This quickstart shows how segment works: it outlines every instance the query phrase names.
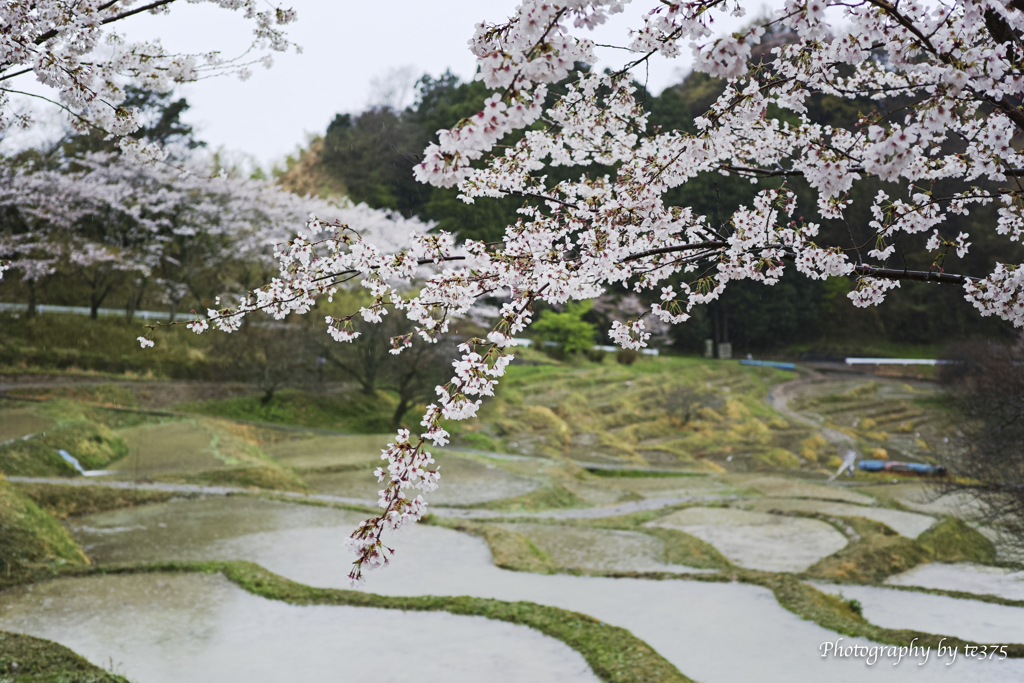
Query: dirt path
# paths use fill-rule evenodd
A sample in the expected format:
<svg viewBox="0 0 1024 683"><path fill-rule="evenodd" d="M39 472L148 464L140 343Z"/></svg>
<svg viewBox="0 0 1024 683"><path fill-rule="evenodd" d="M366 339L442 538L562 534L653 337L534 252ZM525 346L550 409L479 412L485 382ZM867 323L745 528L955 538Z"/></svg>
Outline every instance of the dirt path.
<svg viewBox="0 0 1024 683"><path fill-rule="evenodd" d="M800 413L788 407L789 400L795 397L799 388L811 384L824 383L835 380L813 371L809 376L773 386L768 395L768 403L778 412L792 421L809 426L820 432L825 439L836 446L854 447L855 440L850 436L840 431L823 426L825 420Z"/></svg>

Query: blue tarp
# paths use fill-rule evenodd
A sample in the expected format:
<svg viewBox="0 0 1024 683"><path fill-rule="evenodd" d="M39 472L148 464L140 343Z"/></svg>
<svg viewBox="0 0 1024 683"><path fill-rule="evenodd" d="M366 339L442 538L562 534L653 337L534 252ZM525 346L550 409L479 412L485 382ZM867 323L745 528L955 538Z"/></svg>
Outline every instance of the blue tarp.
<svg viewBox="0 0 1024 683"><path fill-rule="evenodd" d="M761 366L772 367L780 369L795 370L795 364L782 362L764 361L743 359L739 362L743 365Z"/></svg>
<svg viewBox="0 0 1024 683"><path fill-rule="evenodd" d="M857 465L858 469L870 472L887 472L921 474L930 475L943 475L947 472L945 467L922 463L913 463L894 461L872 460L860 460Z"/></svg>

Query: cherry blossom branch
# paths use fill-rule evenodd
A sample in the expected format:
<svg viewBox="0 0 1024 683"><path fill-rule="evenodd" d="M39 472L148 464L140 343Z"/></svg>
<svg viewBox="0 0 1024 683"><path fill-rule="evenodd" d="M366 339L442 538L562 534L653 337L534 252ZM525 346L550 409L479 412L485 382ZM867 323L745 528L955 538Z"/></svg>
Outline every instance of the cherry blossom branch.
<svg viewBox="0 0 1024 683"><path fill-rule="evenodd" d="M902 280L941 283L962 286L968 283L975 283L980 282L982 278L950 273L931 271L915 271L876 267L865 264L861 264L854 267L854 272L859 275L898 281Z"/></svg>

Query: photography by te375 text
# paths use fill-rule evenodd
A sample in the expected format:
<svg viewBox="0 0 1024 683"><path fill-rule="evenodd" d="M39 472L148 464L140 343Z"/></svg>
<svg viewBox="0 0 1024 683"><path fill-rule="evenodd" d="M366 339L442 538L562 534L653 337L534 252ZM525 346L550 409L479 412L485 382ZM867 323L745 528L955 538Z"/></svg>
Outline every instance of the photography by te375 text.
<svg viewBox="0 0 1024 683"><path fill-rule="evenodd" d="M959 658L982 660L1002 660L1007 658L1006 645L993 644L989 645L960 643L951 645L946 644L947 638L941 639L936 647L918 645L915 637L909 646L883 645L843 644L843 637L833 641L827 641L820 644L819 649L822 658L855 659L863 659L868 666L873 666L881 660L892 660L891 664L895 666L906 660L911 660L920 666L926 664L931 659L943 662L947 666L952 664Z"/></svg>

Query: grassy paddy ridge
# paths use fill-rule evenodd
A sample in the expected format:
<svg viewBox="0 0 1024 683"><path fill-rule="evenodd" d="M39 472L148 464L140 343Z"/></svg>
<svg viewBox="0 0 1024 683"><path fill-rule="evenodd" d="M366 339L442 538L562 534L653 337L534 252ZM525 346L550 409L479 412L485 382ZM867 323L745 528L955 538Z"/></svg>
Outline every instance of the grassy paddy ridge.
<svg viewBox="0 0 1024 683"><path fill-rule="evenodd" d="M95 665L63 646L48 640L15 633L0 632L0 680L11 683L129 683L127 679Z"/></svg>

